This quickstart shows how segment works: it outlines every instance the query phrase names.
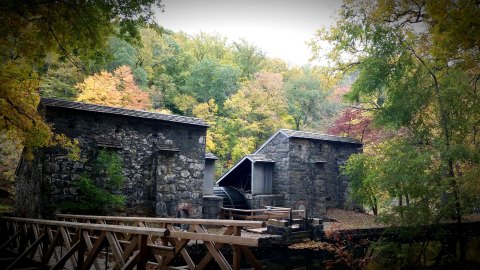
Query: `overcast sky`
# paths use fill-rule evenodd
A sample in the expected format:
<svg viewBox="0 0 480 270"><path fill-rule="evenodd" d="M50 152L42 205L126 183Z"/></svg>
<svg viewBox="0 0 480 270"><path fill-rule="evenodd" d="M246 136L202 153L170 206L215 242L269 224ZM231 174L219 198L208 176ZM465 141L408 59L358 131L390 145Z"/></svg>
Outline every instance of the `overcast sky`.
<svg viewBox="0 0 480 270"><path fill-rule="evenodd" d="M311 55L310 50L305 42L313 37L316 30L323 26L328 26L334 23L334 17L341 4L340 0L291 0L287 1L283 0L162 0L166 12L157 14L157 22L162 26L176 32L182 31L191 34L196 34L202 31L208 33L217 33L227 37L232 42L244 37L248 42L257 46L270 57L281 58L290 64L297 65L307 64Z"/></svg>

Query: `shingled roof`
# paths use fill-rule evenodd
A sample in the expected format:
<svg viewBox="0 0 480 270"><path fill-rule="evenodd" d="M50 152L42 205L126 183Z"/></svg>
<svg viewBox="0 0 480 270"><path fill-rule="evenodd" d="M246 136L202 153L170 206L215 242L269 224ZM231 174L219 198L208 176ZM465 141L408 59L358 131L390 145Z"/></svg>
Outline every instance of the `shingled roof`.
<svg viewBox="0 0 480 270"><path fill-rule="evenodd" d="M176 115L163 114L159 113L136 110L126 109L114 107L99 105L77 102L69 101L60 99L48 98L42 98L41 101L45 106L64 108L71 109L94 112L118 115L134 117L179 123L193 125L209 127L207 123L201 119L192 117L188 117Z"/></svg>
<svg viewBox="0 0 480 270"><path fill-rule="evenodd" d="M357 140L352 138L336 136L332 135L324 134L309 132L293 130L285 129L280 129L279 132L281 132L286 135L290 138L301 138L308 139L321 140L328 141L343 142L348 143L361 144L361 142Z"/></svg>
<svg viewBox="0 0 480 270"><path fill-rule="evenodd" d="M274 138L279 134L283 134L285 136L290 139L293 138L307 139L316 140L326 141L339 142L354 144L363 145L360 141L352 138L336 136L332 135L309 132L285 129L281 129L274 134L263 144L253 153L256 154L262 149Z"/></svg>

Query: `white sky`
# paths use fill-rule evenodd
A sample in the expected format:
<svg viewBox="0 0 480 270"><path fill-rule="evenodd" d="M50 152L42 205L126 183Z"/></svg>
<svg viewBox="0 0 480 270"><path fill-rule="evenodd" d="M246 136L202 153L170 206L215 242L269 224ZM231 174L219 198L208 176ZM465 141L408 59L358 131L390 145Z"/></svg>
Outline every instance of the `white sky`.
<svg viewBox="0 0 480 270"><path fill-rule="evenodd" d="M236 41L243 38L260 48L268 57L279 58L293 65L303 65L308 63L311 53L305 42L313 37L315 31L324 26L328 26L334 23L334 17L341 4L341 0L248 0L162 0L166 12L157 14L157 24L176 32L182 31L189 34L196 34L201 31L212 34L217 33L229 38L229 41Z"/></svg>

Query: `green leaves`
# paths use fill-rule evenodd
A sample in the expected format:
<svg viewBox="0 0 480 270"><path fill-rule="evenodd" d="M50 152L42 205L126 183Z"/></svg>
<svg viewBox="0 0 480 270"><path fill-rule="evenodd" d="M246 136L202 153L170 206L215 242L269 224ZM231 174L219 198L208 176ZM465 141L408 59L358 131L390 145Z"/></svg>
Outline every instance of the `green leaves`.
<svg viewBox="0 0 480 270"><path fill-rule="evenodd" d="M93 165L93 171L90 175L84 174L73 184L77 188L78 194L74 199L62 202L61 206L64 210L83 213L105 211L112 208L117 208L123 206L125 202L125 196L117 194L121 192L125 178L122 171L123 161L119 154L115 152L106 150L100 150L96 159Z"/></svg>
<svg viewBox="0 0 480 270"><path fill-rule="evenodd" d="M238 89L238 81L240 77L240 71L233 66L220 64L219 62L206 58L191 67L190 72L190 76L186 81L186 85L181 89L186 93L196 97L199 102L206 102L212 98L219 104L223 104L224 101Z"/></svg>
<svg viewBox="0 0 480 270"><path fill-rule="evenodd" d="M396 132L398 138L387 138L381 143L367 146L363 155L353 155L344 171L352 177L353 196L371 207L372 195L384 202L383 215L391 224L411 224L411 219L421 223L438 222L443 218L455 217L459 223L463 210L470 208L469 198L479 196L478 189L462 189L466 185L478 186L465 179L463 175L475 175L480 165L478 158L478 135L480 94L477 90L477 83L480 72L479 66L477 24L479 12L478 5L471 1L428 1L424 2L406 1L347 1L342 8L337 25L328 31L319 31L311 46L318 54L321 40L329 41L332 49L329 55L335 65L331 68L345 72L355 71L358 75L347 98L356 106L372 112L375 122Z"/></svg>

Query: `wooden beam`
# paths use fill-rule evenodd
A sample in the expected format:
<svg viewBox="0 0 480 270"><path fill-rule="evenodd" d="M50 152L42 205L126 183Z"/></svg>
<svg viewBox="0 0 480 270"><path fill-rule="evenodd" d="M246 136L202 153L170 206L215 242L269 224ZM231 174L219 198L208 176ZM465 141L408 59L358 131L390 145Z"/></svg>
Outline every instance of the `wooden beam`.
<svg viewBox="0 0 480 270"><path fill-rule="evenodd" d="M100 235L95 241L92 247L89 251L86 258L85 259L85 265L84 263L85 270L90 268L92 264L92 262L96 260L96 258L101 251L103 247L106 243L106 232L102 231Z"/></svg>
<svg viewBox="0 0 480 270"><path fill-rule="evenodd" d="M72 257L77 250L80 244L80 241L77 241L76 243L72 245L70 249L60 258L55 265L50 268L50 270L56 270L63 269L66 262L70 257Z"/></svg>
<svg viewBox="0 0 480 270"><path fill-rule="evenodd" d="M160 218L138 217L107 216L96 216L88 215L90 216L79 215L61 214L57 214L57 217L64 218L70 218L70 219L82 217L86 219L96 220L111 221L118 221L120 220L124 222L138 222L160 224L178 224L201 225L207 225L228 226L233 225L245 227L249 227L256 228L264 227L267 225L263 222L259 221L249 221L227 220L201 219L172 218Z"/></svg>
<svg viewBox="0 0 480 270"><path fill-rule="evenodd" d="M232 269L228 262L223 255L223 254L218 251L213 243L209 241L204 241L204 244L207 248L209 252L220 267L222 270L227 269L227 270ZM197 231L202 233L206 233L206 232L203 227L199 226L195 226Z"/></svg>
<svg viewBox="0 0 480 270"><path fill-rule="evenodd" d="M45 238L46 238L46 234L44 232L42 235L38 237L34 243L33 243L19 256L6 268L6 270L13 269L14 266L19 262L25 258L28 254L36 249L38 245L40 245Z"/></svg>
<svg viewBox="0 0 480 270"><path fill-rule="evenodd" d="M61 232L60 230L56 230L55 235L52 234L51 226L47 226L47 233L50 243L48 248L46 252L45 252L41 262L45 264L47 264L53 254L58 262L59 258L58 255L56 251L56 245L59 240L60 240Z"/></svg>
<svg viewBox="0 0 480 270"><path fill-rule="evenodd" d="M170 231L170 237L172 237L184 239L199 240L213 242L224 243L232 245L234 244L239 245L254 247L258 247L258 242L259 242L257 238L249 238L238 236L233 236L223 235L204 233L183 232L177 231Z"/></svg>
<svg viewBox="0 0 480 270"><path fill-rule="evenodd" d="M116 259L117 265L118 266L121 268L123 268L125 264L125 262L122 255L122 249L117 239L113 233L111 232L106 232L106 236L108 240L110 248L111 248L113 254Z"/></svg>
<svg viewBox="0 0 480 270"><path fill-rule="evenodd" d="M149 227L142 228L130 226L122 226L103 224L80 223L74 222L59 221L53 220L31 219L21 218L3 217L0 219L7 220L11 220L19 222L28 223L32 223L44 225L57 226L68 228L71 228L87 230L95 230L117 232L122 233L126 233L147 235L168 236L168 230L161 228L147 228Z"/></svg>
<svg viewBox="0 0 480 270"><path fill-rule="evenodd" d="M85 230L82 232L85 243L87 247L88 251L87 257L85 259L86 264L84 265L84 268L89 269L91 265L86 265L87 264L90 264L89 260L90 262L91 253L95 253L94 246L91 241L88 231ZM99 254L97 253L94 257L93 262L95 269L100 270L101 270L100 266L98 262L95 257ZM101 240L102 242L105 235L105 233L103 232L102 231L103 237ZM99 246L96 246L95 248L99 250Z"/></svg>

